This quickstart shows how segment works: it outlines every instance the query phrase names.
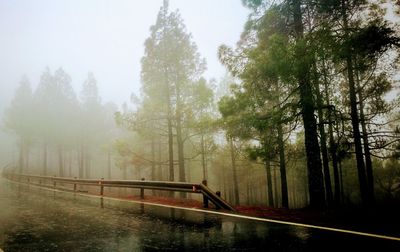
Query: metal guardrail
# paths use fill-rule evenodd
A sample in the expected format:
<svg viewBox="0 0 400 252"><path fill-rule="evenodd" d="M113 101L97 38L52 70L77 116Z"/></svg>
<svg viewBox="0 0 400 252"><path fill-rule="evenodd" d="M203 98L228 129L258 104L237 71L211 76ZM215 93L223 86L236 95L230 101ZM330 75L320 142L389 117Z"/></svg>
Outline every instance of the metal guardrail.
<svg viewBox="0 0 400 252"><path fill-rule="evenodd" d="M53 182L53 188L57 188L57 183L72 184L74 192L78 192L77 185L95 186L100 187L100 195L104 196L104 187L135 188L141 189L141 198L144 199L144 190L157 190L181 192L203 194L203 203L204 207L208 207L208 201L210 201L218 208L233 211L237 211L217 193L214 192L204 184L200 184L181 182L158 181L132 180L115 180L93 179L84 179L60 177L31 175L25 174L3 173L3 177L16 181L46 187L50 187L44 183L47 182ZM38 183L34 183L34 179L38 181Z"/></svg>

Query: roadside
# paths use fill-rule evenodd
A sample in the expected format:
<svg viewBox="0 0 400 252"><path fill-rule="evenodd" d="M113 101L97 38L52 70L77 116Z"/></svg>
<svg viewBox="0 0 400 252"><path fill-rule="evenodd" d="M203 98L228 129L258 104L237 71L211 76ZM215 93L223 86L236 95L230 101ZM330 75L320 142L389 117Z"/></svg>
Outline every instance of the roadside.
<svg viewBox="0 0 400 252"><path fill-rule="evenodd" d="M285 209L260 206L235 206L236 214L253 217L261 218L278 221L290 222L302 224L349 230L396 237L400 237L400 206L390 204L390 207L384 207L384 206L366 211L364 209L355 207L349 208L331 209L323 211L317 211L309 209ZM209 204L210 208L204 208L202 201L186 198L174 198L163 196L146 195L142 200L139 195L125 195L115 192L104 190L104 196L112 198L159 204L167 206L172 206L230 213L228 210L217 210L212 203ZM86 187L85 190L78 190L82 194L95 195L100 197L98 188L94 187ZM72 192L74 191L70 189L62 186L56 189Z"/></svg>
<svg viewBox="0 0 400 252"><path fill-rule="evenodd" d="M400 237L400 207L393 207L393 204L390 209L386 208L378 208L367 211L355 207L351 208L331 210L321 211L317 211L309 209L287 209L258 206L235 206L237 214L268 219L314 225L358 231ZM174 206L200 209L204 209L202 202L192 199L172 198L146 195L144 200L138 196L130 195L131 196L119 197L125 199ZM211 203L209 210L222 211L216 209Z"/></svg>

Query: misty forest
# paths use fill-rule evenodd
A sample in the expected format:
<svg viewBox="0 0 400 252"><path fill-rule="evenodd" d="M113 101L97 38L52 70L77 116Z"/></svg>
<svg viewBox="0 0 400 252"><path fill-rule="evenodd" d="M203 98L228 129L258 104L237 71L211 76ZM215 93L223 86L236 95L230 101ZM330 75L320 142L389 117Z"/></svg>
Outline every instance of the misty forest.
<svg viewBox="0 0 400 252"><path fill-rule="evenodd" d="M328 1L286 0L282 1L242 0L242 6L250 13L235 46L222 44L214 51L226 71L225 77L208 78L204 74L208 66L178 9L171 8L165 0L148 31L140 64L140 92L124 91L131 94L130 100L122 104L102 101L96 72L89 72L79 90L70 85L74 79L62 66L53 69L44 65L39 81L28 75L19 76L20 82L3 113L2 129L7 135L8 148L14 150L4 171L11 173L89 179L167 181L205 183L239 210L254 207L269 209L306 209L303 211L341 211L349 208L357 212L372 209L400 209L400 95L399 91L400 1L332 0ZM148 190L145 195L164 198L171 197L201 201L200 197L190 194L176 194ZM138 193L132 189L109 190L121 196Z"/></svg>

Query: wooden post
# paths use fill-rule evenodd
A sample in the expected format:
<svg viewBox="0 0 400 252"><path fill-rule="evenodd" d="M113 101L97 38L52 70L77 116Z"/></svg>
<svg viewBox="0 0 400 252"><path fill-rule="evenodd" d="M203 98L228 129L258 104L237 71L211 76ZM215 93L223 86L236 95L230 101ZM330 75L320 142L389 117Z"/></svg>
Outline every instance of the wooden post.
<svg viewBox="0 0 400 252"><path fill-rule="evenodd" d="M74 184L74 192L76 192L77 188L77 184L75 182ZM77 178L78 177L74 177L75 181Z"/></svg>
<svg viewBox="0 0 400 252"><path fill-rule="evenodd" d="M140 198L143 199L144 199L144 188L139 189L141 190L140 193ZM145 181L145 178L140 179L143 181Z"/></svg>
<svg viewBox="0 0 400 252"><path fill-rule="evenodd" d="M53 181L53 187L56 188L56 181ZM56 177L55 174L54 177Z"/></svg>
<svg viewBox="0 0 400 252"><path fill-rule="evenodd" d="M99 182L100 186L100 194L102 197L104 193L104 189L103 182L104 178L101 178L101 181Z"/></svg>
<svg viewBox="0 0 400 252"><path fill-rule="evenodd" d="M208 198L203 192L203 206L204 208L208 208L209 206L208 202ZM207 186L207 180L203 180L202 183L203 185Z"/></svg>
<svg viewBox="0 0 400 252"><path fill-rule="evenodd" d="M216 191L216 195L219 197L221 197L221 192L220 191ZM216 209L220 209L221 208L217 205L216 204Z"/></svg>

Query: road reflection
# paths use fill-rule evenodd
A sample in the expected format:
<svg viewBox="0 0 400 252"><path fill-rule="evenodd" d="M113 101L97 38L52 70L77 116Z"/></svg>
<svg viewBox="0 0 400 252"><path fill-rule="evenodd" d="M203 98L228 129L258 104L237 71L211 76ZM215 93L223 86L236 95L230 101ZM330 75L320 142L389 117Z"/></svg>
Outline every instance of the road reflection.
<svg viewBox="0 0 400 252"><path fill-rule="evenodd" d="M279 224L267 223L177 209L115 201L107 199L81 197L70 193L52 192L22 185L14 184L4 180L0 180L0 247L5 251L155 251L159 250L184 251L332 251L342 249L386 249L390 251L400 251L400 242L371 238Z"/></svg>

